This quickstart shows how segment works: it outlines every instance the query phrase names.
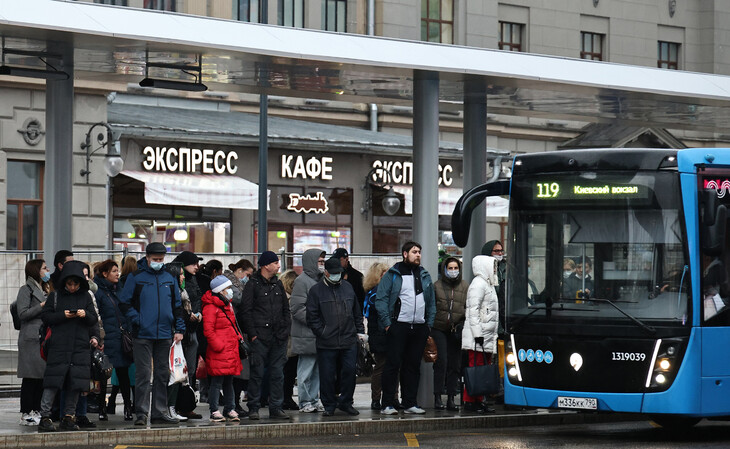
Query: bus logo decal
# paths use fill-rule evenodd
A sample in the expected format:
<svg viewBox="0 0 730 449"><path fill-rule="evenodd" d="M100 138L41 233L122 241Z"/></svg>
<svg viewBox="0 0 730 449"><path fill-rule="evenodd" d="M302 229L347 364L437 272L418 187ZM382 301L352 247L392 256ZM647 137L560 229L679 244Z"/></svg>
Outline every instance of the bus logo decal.
<svg viewBox="0 0 730 449"><path fill-rule="evenodd" d="M524 349L520 349L518 352L518 357L520 362L525 362L526 358L526 352Z"/></svg>
<svg viewBox="0 0 730 449"><path fill-rule="evenodd" d="M718 198L723 198L730 190L730 180L726 180L728 179L722 181L718 180L704 180L704 186L706 190L714 189L717 193Z"/></svg>
<svg viewBox="0 0 730 449"><path fill-rule="evenodd" d="M553 361L553 353L550 351L546 351L544 354L544 360L546 364L551 364Z"/></svg>
<svg viewBox="0 0 730 449"><path fill-rule="evenodd" d="M570 357L569 361L571 365L576 372L580 370L582 366L583 362L583 360L582 356L578 353L573 353Z"/></svg>
<svg viewBox="0 0 730 449"><path fill-rule="evenodd" d="M543 361L544 354L543 351L538 349L535 353L535 358L536 362L540 363L544 362Z"/></svg>

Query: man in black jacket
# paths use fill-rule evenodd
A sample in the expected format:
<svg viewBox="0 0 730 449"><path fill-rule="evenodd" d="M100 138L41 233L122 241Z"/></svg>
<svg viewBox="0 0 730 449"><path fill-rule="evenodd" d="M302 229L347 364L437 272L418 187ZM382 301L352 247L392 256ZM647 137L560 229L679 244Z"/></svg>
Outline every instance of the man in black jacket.
<svg viewBox="0 0 730 449"><path fill-rule="evenodd" d="M323 416L332 416L336 407L352 416L360 413L352 406L356 380L357 338L365 338L362 313L351 285L342 281L342 273L345 271L337 258L333 257L326 261L324 278L309 289L306 308L307 325L311 328L316 337L317 352L320 380L320 397L325 409ZM340 368L340 397L336 398L335 387L336 370L339 362Z"/></svg>
<svg viewBox="0 0 730 449"><path fill-rule="evenodd" d="M349 252L344 248L337 248L334 252L332 257L337 259L340 261L341 265L345 271L343 275L345 280L350 283L353 288L361 311L364 305L365 293L363 285L363 279L364 277L362 273L353 267L349 261Z"/></svg>
<svg viewBox="0 0 730 449"><path fill-rule="evenodd" d="M252 275L244 288L239 316L243 326L243 331L249 336L251 343L250 363L251 371L248 389L249 420L259 420L261 388L265 368L269 370L269 418L290 419L282 409L283 399L284 366L287 360L287 346L291 325L291 318L288 299L283 286L276 275L281 267L277 255L270 251L264 251L258 259L259 270Z"/></svg>

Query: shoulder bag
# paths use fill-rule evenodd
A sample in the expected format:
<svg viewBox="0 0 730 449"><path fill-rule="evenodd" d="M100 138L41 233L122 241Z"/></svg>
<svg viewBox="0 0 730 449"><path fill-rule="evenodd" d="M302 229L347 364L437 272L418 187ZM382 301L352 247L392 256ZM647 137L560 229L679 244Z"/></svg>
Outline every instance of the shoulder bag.
<svg viewBox="0 0 730 449"><path fill-rule="evenodd" d="M129 331L123 328L120 317L118 312L116 303L109 294L105 291L104 293L105 295L111 303L116 317L121 335L121 344L122 350L129 358L133 358L133 340Z"/></svg>
<svg viewBox="0 0 730 449"><path fill-rule="evenodd" d="M465 367L463 371L466 391L471 396L478 396L495 394L499 392L500 385L499 366L493 359L491 364L486 364L486 357L482 351L482 359L485 364L480 366L473 366ZM475 362L478 353L476 350L476 342L475 345Z"/></svg>

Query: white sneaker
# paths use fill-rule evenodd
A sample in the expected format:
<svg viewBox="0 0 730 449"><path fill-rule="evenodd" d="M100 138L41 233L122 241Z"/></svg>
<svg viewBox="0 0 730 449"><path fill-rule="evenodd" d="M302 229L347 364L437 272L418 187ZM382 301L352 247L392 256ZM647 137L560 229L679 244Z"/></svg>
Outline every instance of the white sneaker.
<svg viewBox="0 0 730 449"><path fill-rule="evenodd" d="M384 415L396 415L399 413L398 412L395 408L391 406L388 406L383 409L382 409L380 413Z"/></svg>
<svg viewBox="0 0 730 449"><path fill-rule="evenodd" d="M169 409L169 413L171 417L176 418L180 421L186 421L189 419L188 418L177 413L177 412L174 406L170 406Z"/></svg>
<svg viewBox="0 0 730 449"><path fill-rule="evenodd" d="M316 406L315 404L316 410L318 412L324 412L325 410L325 408L321 402L317 402Z"/></svg>
<svg viewBox="0 0 730 449"><path fill-rule="evenodd" d="M41 417L42 419L40 412L33 410L30 414L33 419L35 420L36 424L36 425L40 423Z"/></svg>
<svg viewBox="0 0 730 449"><path fill-rule="evenodd" d="M22 414L19 424L23 426L33 426L38 425L38 421L37 423L35 419L30 413L24 413L26 414Z"/></svg>
<svg viewBox="0 0 730 449"><path fill-rule="evenodd" d="M404 413L407 414L425 414L425 410L417 406L413 406L409 408L404 410Z"/></svg>
<svg viewBox="0 0 730 449"><path fill-rule="evenodd" d="M306 403L306 404L298 410L302 413L313 413L317 411L317 409L310 403Z"/></svg>

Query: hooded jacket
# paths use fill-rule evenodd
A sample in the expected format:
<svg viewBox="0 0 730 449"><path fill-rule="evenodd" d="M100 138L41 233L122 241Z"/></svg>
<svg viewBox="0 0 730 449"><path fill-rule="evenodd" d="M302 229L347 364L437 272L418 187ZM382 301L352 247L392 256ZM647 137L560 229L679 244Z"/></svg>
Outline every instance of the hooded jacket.
<svg viewBox="0 0 730 449"><path fill-rule="evenodd" d="M488 353L497 353L497 347L496 343L498 327L498 301L495 287L498 283L497 275L495 270L496 260L490 256L478 255L472 261L473 272L476 276L469 286L467 293L466 312L466 320L462 334L462 349ZM475 337L482 337L484 341L483 345L475 345Z"/></svg>
<svg viewBox="0 0 730 449"><path fill-rule="evenodd" d="M462 327L465 319L465 312L467 293L469 284L461 278L463 270L461 262L456 257L448 257L443 263L444 274L440 279L435 282L434 286L436 301L436 314L433 327L443 332L452 332ZM452 261L457 262L459 269L459 274L457 278L453 279L449 278L445 275L446 267Z"/></svg>
<svg viewBox="0 0 730 449"><path fill-rule="evenodd" d="M302 257L303 272L294 281L292 293L290 300L290 306L292 319L291 334L291 350L293 354L302 355L316 355L316 338L313 332L307 325L307 312L306 308L307 296L310 288L320 281L323 275L318 268L318 261L320 256L325 252L320 249L316 248L305 251Z"/></svg>
<svg viewBox="0 0 730 449"><path fill-rule="evenodd" d="M307 324L317 337L317 349L347 349L353 347L357 341L357 333L364 333L363 318L354 290L349 282L341 282L337 284L331 284L324 278L309 289L306 306L306 316Z"/></svg>
<svg viewBox="0 0 730 449"><path fill-rule="evenodd" d="M202 296L203 310L203 328L207 343L207 349L205 355L207 371L210 376L217 376L236 375L240 374L242 367L238 347L239 335L236 328L236 319L231 303L209 290Z"/></svg>
<svg viewBox="0 0 730 449"><path fill-rule="evenodd" d="M63 389L66 378L72 391L88 391L90 380L90 328L96 324L98 319L83 272L83 263L70 261L65 264L59 279L59 285L60 289L50 296L43 307L41 317L44 323L51 327L51 335L48 348L48 355L43 384L45 388L52 388ZM77 278L80 284L79 289L73 293L68 292L65 287L66 280L72 277ZM77 316L66 319L65 310L76 311L84 308L85 314L84 318Z"/></svg>
<svg viewBox="0 0 730 449"><path fill-rule="evenodd" d="M124 313L130 323L132 334L137 338L157 340L158 339L171 339L175 333L184 333L185 329L181 299L178 286L178 282L170 273L163 269L156 271L149 266L145 257L138 264L139 269L128 277L120 298L120 308ZM139 296L135 298L135 291L139 292Z"/></svg>
<svg viewBox="0 0 730 449"><path fill-rule="evenodd" d="M405 264L404 262L399 262L389 269L382 278L378 285L375 302L374 302L378 315L378 319L381 329L389 327L392 323L392 318L395 312L397 302L401 289L403 281L401 270ZM432 328L434 322L436 311L433 283L430 275L422 266L417 267L421 278L421 282L425 304L425 324Z"/></svg>

